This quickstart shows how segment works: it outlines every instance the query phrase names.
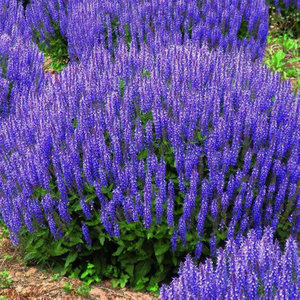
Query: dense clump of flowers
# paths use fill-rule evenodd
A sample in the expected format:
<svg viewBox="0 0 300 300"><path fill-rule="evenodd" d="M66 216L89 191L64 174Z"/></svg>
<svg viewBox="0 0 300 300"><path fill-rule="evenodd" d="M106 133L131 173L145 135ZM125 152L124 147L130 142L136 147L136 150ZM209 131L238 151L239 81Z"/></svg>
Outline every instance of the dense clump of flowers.
<svg viewBox="0 0 300 300"><path fill-rule="evenodd" d="M67 15L67 8L68 0L41 0L31 0L26 9L26 19L28 24L34 31L33 33L36 37L39 42L45 44L49 44L54 37L59 33L64 37L66 36L67 24L68 20Z"/></svg>
<svg viewBox="0 0 300 300"><path fill-rule="evenodd" d="M28 103L28 94L32 92L36 93L43 83L45 77L43 67L44 56L35 45L28 41L26 43L21 36L13 41L12 38L7 35L2 35L0 38L0 51L4 48L8 57L0 61L0 119L14 112L20 106L15 104L20 102L22 102L24 110L28 105L30 108L30 103Z"/></svg>
<svg viewBox="0 0 300 300"><path fill-rule="evenodd" d="M16 0L5 1L0 5L0 118L7 115L15 110L15 102L26 102L27 96L31 88L39 87L44 78L43 65L43 56L31 39L31 33L24 16L23 5Z"/></svg>
<svg viewBox="0 0 300 300"><path fill-rule="evenodd" d="M63 38L67 40L70 60L83 60L88 56L95 45L104 45L112 52L120 40L125 41L135 47L139 47L143 44L147 44L153 51L158 51L163 47L169 44L181 45L188 40L193 40L198 46L205 42L211 47L221 46L225 50L241 48L250 53L253 59L262 58L268 32L268 4L263 0L220 0L216 1L208 0L200 1L158 0L117 0L113 1L77 0L70 1L64 0L40 1L33 1L27 6L26 13L27 19L32 28L39 33L39 40L49 43L59 29Z"/></svg>
<svg viewBox="0 0 300 300"><path fill-rule="evenodd" d="M23 36L23 38L30 39L31 33L30 27L27 24L24 15L24 10L22 4L17 0L2 0L0 7L0 37L3 33L13 37Z"/></svg>
<svg viewBox="0 0 300 300"><path fill-rule="evenodd" d="M95 44L104 44L111 52L119 39L129 42L138 47L145 42L154 52L169 44L180 45L190 39L199 45L206 41L211 48L219 45L225 50L241 47L250 52L253 58L262 57L263 55L268 28L268 6L263 0L253 1L236 0L220 1L206 0L202 2L196 1L139 1L117 0L112 5L111 1L83 1L79 0L70 2L68 11L69 15L67 37L69 45L69 54L71 59L77 57L81 60L87 51L89 53ZM247 34L249 38L244 38Z"/></svg>
<svg viewBox="0 0 300 300"><path fill-rule="evenodd" d="M280 221L285 220L289 222L291 232L299 232L299 189L297 185L300 175L299 161L300 133L300 107L299 98L294 96L289 82L282 82L279 75L272 73L258 63L253 63L245 58L241 52L236 52L232 55L216 51L209 52L206 46L200 48L190 45L170 47L155 56L146 46L139 50L132 46L128 52L126 44L120 44L113 59L105 47L96 47L86 64L70 66L46 84L39 94L31 93L28 107L20 105L16 109L16 113L2 123L0 130L0 211L15 240L22 226L32 229L32 222L44 223L45 216L55 238L61 235L60 224L71 220L67 209L70 195L77 194L84 217L88 220L99 213L103 224L111 236L119 236L118 221L123 218L130 222L142 221L147 229L167 216L167 222L174 230L171 247L176 248L176 241L186 242L186 234L192 228L196 228L199 239L196 254L201 255L201 240L205 233L203 224L210 221L212 230L224 231L229 239L237 234L241 235L250 228L255 228L258 235L267 224L275 231ZM93 188L98 200L91 204L86 198L86 187ZM210 248L215 253L216 237L212 235ZM43 200L35 196L36 190L43 190ZM113 187L111 197L103 191L109 186ZM53 183L59 192L52 192Z"/></svg>
<svg viewBox="0 0 300 300"><path fill-rule="evenodd" d="M237 241L232 240L228 241L224 249L218 249L215 265L211 259L207 259L205 263L201 263L198 267L193 263L191 256L187 256L186 260L181 266L179 272L179 277L174 279L169 286L164 285L161 289L161 300L200 299L292 299L299 299L300 279L300 259L296 240L291 237L287 240L284 251L282 253L278 243L273 241L272 230L267 229L261 239L257 237L256 231L250 231L247 237Z"/></svg>

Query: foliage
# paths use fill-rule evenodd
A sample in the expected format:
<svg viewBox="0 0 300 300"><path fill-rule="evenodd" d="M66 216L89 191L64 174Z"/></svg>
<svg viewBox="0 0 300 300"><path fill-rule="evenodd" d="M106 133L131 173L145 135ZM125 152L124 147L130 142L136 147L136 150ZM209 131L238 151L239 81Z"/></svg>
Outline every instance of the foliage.
<svg viewBox="0 0 300 300"><path fill-rule="evenodd" d="M13 280L11 278L10 274L5 270L4 270L0 272L0 288L6 288L10 287L10 283L11 284Z"/></svg>
<svg viewBox="0 0 300 300"><path fill-rule="evenodd" d="M112 277L114 286L129 285L157 293L160 282L167 282L176 273L179 263L187 253L194 253L197 258L216 257L216 249L224 244L227 238L238 243L251 228L255 228L255 235L260 239L264 227L268 224L282 245L291 233L295 235L300 232L299 205L299 101L287 83L283 83L278 75L271 73L255 59L263 57L268 29L268 7L264 0L214 1L147 1L152 5L145 5L144 1L115 1L113 7L110 1L31 0L25 10L15 1L7 1L1 6L0 51L1 62L0 105L0 212L13 242L25 249L27 263L50 263L59 274L83 279L86 283L75 291L70 283L64 287L67 292L87 295L91 283ZM298 48L290 37L271 36L281 46L267 57L267 64L285 77L296 77L297 73L286 68L296 61ZM60 71L67 66L69 55L72 63L54 78L42 74L43 55L32 45L33 39L52 62L50 67Z"/></svg>
<svg viewBox="0 0 300 300"><path fill-rule="evenodd" d="M85 283L87 282L83 283L76 289L76 294L77 294L86 298L88 297L89 293L89 292L91 289L90 285L88 284L90 283Z"/></svg>
<svg viewBox="0 0 300 300"><path fill-rule="evenodd" d="M211 0L202 1L200 6L198 0L193 0L183 4L179 1L165 1L158 3L150 1L148 6L142 1L129 2L122 0L115 1L113 6L107 2L74 0L69 2L65 1L54 0L51 4L45 0L41 1L33 0L31 4L27 6L26 12L28 21L39 33L42 41L48 43L54 35L55 27L52 21L59 26L62 39L68 43L68 53L71 61L84 60L89 56L94 46L99 44L106 47L112 54L117 45L122 41L126 41L128 46L133 45L140 49L146 44L153 50L164 47L170 42L174 44L181 44L189 39L198 44L208 43L213 49L219 45L225 50L241 48L250 53L253 59L262 58L268 29L268 7L264 0L255 1L251 0L227 1L218 1L216 6ZM140 11L139 15L135 11ZM234 15L234 19L230 18Z"/></svg>
<svg viewBox="0 0 300 300"><path fill-rule="evenodd" d="M60 274L57 273L53 275L52 278L53 281L57 281L59 278Z"/></svg>
<svg viewBox="0 0 300 300"><path fill-rule="evenodd" d="M44 54L46 58L49 57L51 61L47 68L56 70L58 72L62 71L67 65L69 60L67 51L68 47L66 40L63 38L57 26L54 26L55 34L52 38L48 37L49 41L48 43L44 43L39 37L39 34L36 30L35 37L36 41L39 48Z"/></svg>
<svg viewBox="0 0 300 300"><path fill-rule="evenodd" d="M28 261L43 263L47 260L55 266L56 271L93 282L105 277L114 278L115 285L123 286L127 283L139 289L157 290L159 282L166 280L175 273L179 261L188 253L194 253L198 257L214 256L217 248L228 238L245 234L249 228L256 228L259 234L264 226L271 225L274 231L285 221L288 226L281 228L283 235L300 231L297 216L298 148L298 103L290 88L258 63L251 63L240 51L233 57L220 51L209 52L207 47L198 48L191 45L169 48L154 56L146 50L139 52L133 48L128 52L125 44L121 46L113 59L103 47L97 48L86 65L70 67L57 76L61 84L49 83L40 96L30 95L31 110L9 118L1 134L7 148L4 152L1 175L6 197L1 203L4 218L16 243L20 240Z"/></svg>
<svg viewBox="0 0 300 300"><path fill-rule="evenodd" d="M50 57L51 61L50 65L48 67L57 71L60 71L67 66L68 60L68 43L63 33L64 28L62 27L63 21L63 17L65 17L65 11L66 1L53 0L52 2L32 0L26 8L26 17L28 24L31 26L33 38L39 47L40 50L44 53L45 57Z"/></svg>
<svg viewBox="0 0 300 300"><path fill-rule="evenodd" d="M69 294L72 294L74 291L72 283L69 282L65 282L63 288L64 291Z"/></svg>
<svg viewBox="0 0 300 300"><path fill-rule="evenodd" d="M288 78L294 78L296 81L296 86L299 90L300 86L300 71L298 66L300 61L299 53L300 49L300 40L296 40L292 38L289 35L285 34L279 37L269 36L268 39L268 46L266 55L265 59L265 63L273 70L281 73L284 81Z"/></svg>
<svg viewBox="0 0 300 300"><path fill-rule="evenodd" d="M42 264L52 265L55 271L63 275L79 278L90 284L94 282L98 282L103 278L114 278L113 285L123 287L129 284L139 290L147 288L152 291L158 291L158 283L176 274L178 264L188 251L192 251L196 242L197 236L188 235L189 248L179 244L177 251L173 252L171 248L170 239L172 235L172 230L168 229L167 224L163 224L156 226L147 231L141 223L137 223L129 224L125 221L120 224L120 238L114 238L110 237L101 223L100 219L96 217L87 222L93 245L91 247L84 242L83 234L80 227L73 221L68 225L68 229L64 237L58 241L53 240L49 231L44 228L33 234L27 233L19 246L26 252L25 259L29 264L37 263ZM71 212L73 218L81 219L78 211ZM209 253L208 243L206 246L206 254ZM75 202L72 207L77 207Z"/></svg>
<svg viewBox="0 0 300 300"><path fill-rule="evenodd" d="M73 284L69 282L66 282L63 287L64 291L69 294L76 294L83 297L88 298L89 294L89 292L91 289L90 285L89 284L85 282L79 285L77 289L76 290L73 288Z"/></svg>
<svg viewBox="0 0 300 300"><path fill-rule="evenodd" d="M9 231L7 227L3 221L1 217L1 214L0 217L0 225L1 231L0 240L5 239L3 238L8 238L9 236Z"/></svg>
<svg viewBox="0 0 300 300"><path fill-rule="evenodd" d="M271 31L275 29L278 36L288 34L293 38L298 39L300 30L300 2L296 3L296 0L288 0L284 1L282 0L278 1L271 1L270 10L270 15Z"/></svg>

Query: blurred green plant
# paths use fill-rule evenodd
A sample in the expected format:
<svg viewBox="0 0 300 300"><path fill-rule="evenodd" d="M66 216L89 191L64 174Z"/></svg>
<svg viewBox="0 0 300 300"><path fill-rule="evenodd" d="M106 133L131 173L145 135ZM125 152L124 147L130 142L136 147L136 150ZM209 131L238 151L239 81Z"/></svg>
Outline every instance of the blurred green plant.
<svg viewBox="0 0 300 300"><path fill-rule="evenodd" d="M79 287L75 290L72 283L68 282L66 282L63 287L63 290L67 293L72 295L76 294L86 298L89 296L89 292L91 289L90 285L86 282L84 282L78 286Z"/></svg>
<svg viewBox="0 0 300 300"><path fill-rule="evenodd" d="M300 59L299 55L300 45L300 39L295 39L286 33L281 36L268 35L268 46L266 50L265 62L269 68L271 68L273 71L280 72L283 80L292 79L296 89L300 89L300 72L299 65Z"/></svg>
<svg viewBox="0 0 300 300"><path fill-rule="evenodd" d="M89 293L91 289L90 284L86 282L85 282L81 284L80 284L78 288L77 288L75 292L77 292L75 293L86 298L89 296Z"/></svg>
<svg viewBox="0 0 300 300"><path fill-rule="evenodd" d="M296 39L300 37L300 11L295 4L291 5L292 6L286 7L285 1L279 0L279 6L276 7L273 0L270 1L270 8L269 12L270 16L270 30L273 31L274 29L277 31L277 35L281 35L287 33L292 37Z"/></svg>
<svg viewBox="0 0 300 300"><path fill-rule="evenodd" d="M0 272L0 288L6 288L10 287L10 285L13 281L9 273L5 270L4 270Z"/></svg>
<svg viewBox="0 0 300 300"><path fill-rule="evenodd" d="M33 30L35 40L39 48L45 55L45 59L50 58L50 64L46 66L46 69L51 69L59 72L67 66L69 60L68 53L68 44L66 40L62 35L58 24L53 23L54 33L53 37L46 34L47 37L45 42L40 39L40 34L37 30Z"/></svg>
<svg viewBox="0 0 300 300"><path fill-rule="evenodd" d="M71 283L68 282L64 283L63 289L66 293L70 294L74 293L74 291L72 283Z"/></svg>
<svg viewBox="0 0 300 300"><path fill-rule="evenodd" d="M58 281L58 280L60 276L60 274L54 274L52 277L53 282L54 281Z"/></svg>
<svg viewBox="0 0 300 300"><path fill-rule="evenodd" d="M0 229L1 227L0 234L0 240L5 239L3 238L8 238L9 236L9 232L6 226L1 218L1 215L0 218Z"/></svg>

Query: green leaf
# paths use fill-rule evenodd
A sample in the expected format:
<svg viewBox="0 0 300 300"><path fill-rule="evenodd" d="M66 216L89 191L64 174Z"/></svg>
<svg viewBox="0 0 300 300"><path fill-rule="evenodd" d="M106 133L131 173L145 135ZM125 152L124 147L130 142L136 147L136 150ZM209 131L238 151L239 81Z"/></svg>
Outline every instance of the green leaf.
<svg viewBox="0 0 300 300"><path fill-rule="evenodd" d="M131 233L124 235L123 240L130 241L131 241L135 240L136 236L137 235L133 232L134 233Z"/></svg>
<svg viewBox="0 0 300 300"><path fill-rule="evenodd" d="M80 269L79 268L75 268L75 269L71 274L69 277L70 278L78 278L78 277L80 273Z"/></svg>
<svg viewBox="0 0 300 300"><path fill-rule="evenodd" d="M112 182L108 187L106 186L102 186L101 189L103 194L109 194L112 190L114 185Z"/></svg>
<svg viewBox="0 0 300 300"><path fill-rule="evenodd" d="M123 275L125 276L120 279L120 287L123 288L124 288L127 282L128 282L129 276L125 275Z"/></svg>
<svg viewBox="0 0 300 300"><path fill-rule="evenodd" d="M76 244L81 243L83 242L81 238L81 233L79 233L75 235L71 235L69 239L70 239L71 242L76 243Z"/></svg>
<svg viewBox="0 0 300 300"><path fill-rule="evenodd" d="M75 261L78 256L78 252L76 251L74 252L70 252L67 257L66 260L65 264L65 268L67 268L70 264L71 263Z"/></svg>
<svg viewBox="0 0 300 300"><path fill-rule="evenodd" d="M111 255L115 256L119 256L121 254L125 247L123 246L119 246L117 250Z"/></svg>
<svg viewBox="0 0 300 300"><path fill-rule="evenodd" d="M37 248L35 249L39 248L44 244L45 240L43 239L39 239L38 241L34 246L34 248Z"/></svg>
<svg viewBox="0 0 300 300"><path fill-rule="evenodd" d="M86 223L85 221L86 225L91 226L99 225L101 222L99 218L94 218L94 219L90 221L86 221Z"/></svg>
<svg viewBox="0 0 300 300"><path fill-rule="evenodd" d="M126 274L122 274L120 278L116 280L113 280L112 285L113 283L113 287L117 287L119 284L121 288L124 288L130 277Z"/></svg>
<svg viewBox="0 0 300 300"><path fill-rule="evenodd" d="M80 278L83 279L90 275L93 275L94 271L90 269L87 269L81 274Z"/></svg>
<svg viewBox="0 0 300 300"><path fill-rule="evenodd" d="M175 267L177 265L178 261L175 255L173 255L172 258L172 263Z"/></svg>
<svg viewBox="0 0 300 300"><path fill-rule="evenodd" d="M135 265L135 278L141 278L145 277L146 274L148 274L151 268L151 261L149 260L145 260L140 262Z"/></svg>
<svg viewBox="0 0 300 300"><path fill-rule="evenodd" d="M124 271L130 275L130 277L133 277L134 269L134 265L131 264L131 265L126 266L124 270L126 270Z"/></svg>
<svg viewBox="0 0 300 300"><path fill-rule="evenodd" d="M84 188L85 186L85 190L89 193L93 193L94 191L94 187L86 183L85 182Z"/></svg>
<svg viewBox="0 0 300 300"><path fill-rule="evenodd" d="M156 257L158 264L162 264L164 258L164 254L160 255L156 256Z"/></svg>
<svg viewBox="0 0 300 300"><path fill-rule="evenodd" d="M168 241L164 242L160 240L154 243L154 250L156 257L161 255L168 251L170 249L170 245Z"/></svg>
<svg viewBox="0 0 300 300"><path fill-rule="evenodd" d="M136 284L135 286L135 290L140 290L144 289L145 285L145 283L146 283L150 280L146 277L143 277L138 279Z"/></svg>
<svg viewBox="0 0 300 300"><path fill-rule="evenodd" d="M147 158L148 152L148 151L149 150L145 149L143 150L138 154L138 158L139 160Z"/></svg>
<svg viewBox="0 0 300 300"><path fill-rule="evenodd" d="M147 287L147 291L155 292L159 290L159 288L158 283L154 283L156 284L150 285Z"/></svg>
<svg viewBox="0 0 300 300"><path fill-rule="evenodd" d="M147 239L151 239L153 236L153 232L148 232L147 235Z"/></svg>
<svg viewBox="0 0 300 300"><path fill-rule="evenodd" d="M91 263L88 263L88 264L87 268L90 269L94 269L95 265Z"/></svg>
<svg viewBox="0 0 300 300"><path fill-rule="evenodd" d="M66 248L64 248L61 246L61 242L55 245L57 246L52 250L51 255L54 256L59 256L68 252L70 250Z"/></svg>
<svg viewBox="0 0 300 300"><path fill-rule="evenodd" d="M226 232L224 231L225 232L215 231L216 234L219 239L223 241L224 240L226 239Z"/></svg>
<svg viewBox="0 0 300 300"><path fill-rule="evenodd" d="M101 235L100 237L99 235L99 240L101 245L103 246L105 241L105 235Z"/></svg>

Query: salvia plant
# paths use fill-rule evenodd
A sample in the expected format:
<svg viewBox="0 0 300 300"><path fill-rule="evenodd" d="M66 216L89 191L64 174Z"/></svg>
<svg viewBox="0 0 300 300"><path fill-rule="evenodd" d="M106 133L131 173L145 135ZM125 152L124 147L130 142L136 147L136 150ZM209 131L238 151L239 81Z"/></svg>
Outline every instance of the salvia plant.
<svg viewBox="0 0 300 300"><path fill-rule="evenodd" d="M43 64L43 55L32 41L30 28L26 23L22 4L16 1L2 1L0 8L0 71L0 123L2 117L7 116L15 110L15 102L19 102L26 98L31 87L38 87L44 79Z"/></svg>
<svg viewBox="0 0 300 300"><path fill-rule="evenodd" d="M49 44L53 38L54 38L59 34L66 37L67 23L67 6L68 0L51 0L49 1L31 0L26 9L26 19L29 26L34 30L35 36L40 43Z"/></svg>
<svg viewBox="0 0 300 300"><path fill-rule="evenodd" d="M15 245L28 238L26 249L35 248L31 257L65 256L64 268L69 270L77 259L85 260L94 251L103 251L103 258L93 261L93 279L100 273L120 279L116 284L123 286L130 281L140 288L149 280L152 290L157 290L158 284L188 251L195 259L211 256L217 262L216 267L210 259L196 268L189 255L176 281L161 290L163 299L200 299L244 298L255 299L296 299L299 291L299 262L296 257L296 238L300 230L300 96L292 91L290 82L283 82L279 74L273 73L261 64L268 32L268 4L264 0L144 1L119 0L113 1L74 0L30 1L24 9L20 0L3 0L0 5L0 220L6 224ZM43 65L44 57L41 51L64 64L70 58L69 66L57 75L44 74ZM287 240L285 253L281 254L278 243L273 241L274 235L282 243ZM296 1L285 1L287 8ZM155 258L160 266L151 266ZM33 240L40 237L34 247ZM227 238L226 248L221 248Z"/></svg>
<svg viewBox="0 0 300 300"><path fill-rule="evenodd" d="M43 67L44 56L38 49L38 48L29 41L25 41L21 36L15 39L5 34L0 36L0 123L2 118L5 117L14 112L16 108L16 103L22 102L27 105L28 95L33 88L36 93L38 88L42 83L45 76L44 74ZM1 59L1 52L4 53Z"/></svg>
<svg viewBox="0 0 300 300"><path fill-rule="evenodd" d="M0 35L5 34L15 37L21 35L25 38L30 38L31 34L30 25L29 27L24 16L24 10L22 4L15 0L2 0L0 7L0 17L1 15L0 24Z"/></svg>
<svg viewBox="0 0 300 300"><path fill-rule="evenodd" d="M68 64L68 55L67 50L68 44L66 38L66 32L68 19L66 14L67 10L67 1L65 0L38 1L32 0L26 7L26 18L28 25L32 30L32 37L39 47L39 48L45 55L51 59L50 68L60 71Z"/></svg>
<svg viewBox="0 0 300 300"><path fill-rule="evenodd" d="M200 45L205 41L212 49L219 45L225 50L235 49L237 47L242 48L249 53L253 59L262 58L268 32L268 4L263 0L230 0L214 1L210 0L198 1L181 1L177 0L167 1L147 0L149 1L123 0L112 1L76 0L70 1L62 0L42 1L31 1L26 10L26 15L29 23L33 29L39 35L39 40L48 43L60 32L62 38L68 42L68 52L71 60L84 60L90 53L94 45L104 45L112 52L120 40L139 48L143 44L147 44L154 52L170 43L178 45L183 44L186 40L191 40Z"/></svg>
<svg viewBox="0 0 300 300"><path fill-rule="evenodd" d="M281 81L279 75L272 73L258 63L253 63L243 57L242 53L236 52L234 56L217 51L209 52L207 47L198 48L190 45L170 47L154 57L146 48L139 52L133 47L129 51L124 43L116 53L114 61L106 49L97 47L86 65L70 67L46 84L41 94L31 93L25 110L21 103L13 116L1 124L1 182L1 213L16 242L21 227L25 224L30 232L35 230L35 223L43 224L47 222L55 239L62 236L61 223L68 223L71 217L68 213L69 196L75 193L79 199L81 208L87 221L95 214L100 214L103 225L111 236L119 237L118 222L124 218L129 222L142 222L147 230L154 224L160 224L162 217L167 217L169 227L175 228L171 246L176 250L176 242L186 243L186 234L192 229L197 231L199 240L196 251L197 255L201 255L201 239L212 233L212 250L214 246L215 234L222 232L231 238L253 227L260 233L264 225L270 225L275 232L280 222L288 222L288 231L295 233L299 232L299 190L297 186L300 174L299 163L299 102L291 90L290 83ZM94 202L86 198L86 188L92 189L97 196ZM86 241L90 243L85 225L83 231Z"/></svg>
<svg viewBox="0 0 300 300"><path fill-rule="evenodd" d="M163 300L198 299L299 299L300 279L300 259L297 253L298 249L296 240L291 237L286 242L284 251L282 252L277 241L273 242L272 230L268 227L261 239L257 237L256 231L250 231L247 237L237 241L232 240L228 241L225 248L218 249L215 263L209 259L197 266L193 263L191 256L187 256L185 262L181 265L178 278L174 278L169 286L164 285L161 289L161 297Z"/></svg>

